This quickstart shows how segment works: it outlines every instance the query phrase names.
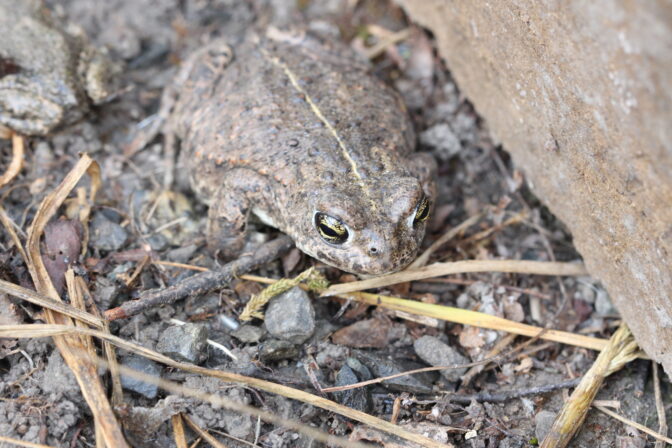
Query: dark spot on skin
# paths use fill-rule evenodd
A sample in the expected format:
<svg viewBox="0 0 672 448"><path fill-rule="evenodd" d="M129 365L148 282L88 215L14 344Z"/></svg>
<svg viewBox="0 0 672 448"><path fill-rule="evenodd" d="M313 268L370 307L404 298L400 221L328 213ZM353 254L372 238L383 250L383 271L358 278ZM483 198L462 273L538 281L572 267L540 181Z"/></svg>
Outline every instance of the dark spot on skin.
<svg viewBox="0 0 672 448"><path fill-rule="evenodd" d="M299 145L299 141L296 139L291 139L288 141L288 145L291 147L298 147Z"/></svg>
<svg viewBox="0 0 672 448"><path fill-rule="evenodd" d="M307 152L310 157L315 157L319 155L320 153L319 149L313 147L313 148L308 149L308 152Z"/></svg>
<svg viewBox="0 0 672 448"><path fill-rule="evenodd" d="M351 265L353 271L357 272L361 272L362 270L362 265L359 263L353 263L352 266Z"/></svg>
<svg viewBox="0 0 672 448"><path fill-rule="evenodd" d="M329 171L324 171L322 174L323 179L326 180L330 181L334 179L334 175L333 172Z"/></svg>
<svg viewBox="0 0 672 448"><path fill-rule="evenodd" d="M8 58L0 58L0 78L5 76L19 73L21 71L21 67L15 63L12 59Z"/></svg>

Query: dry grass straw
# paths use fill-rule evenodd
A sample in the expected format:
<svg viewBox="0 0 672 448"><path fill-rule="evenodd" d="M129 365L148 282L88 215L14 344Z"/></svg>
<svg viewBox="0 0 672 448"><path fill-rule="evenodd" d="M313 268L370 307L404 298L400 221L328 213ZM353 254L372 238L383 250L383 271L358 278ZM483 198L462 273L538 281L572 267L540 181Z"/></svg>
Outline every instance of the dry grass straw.
<svg viewBox="0 0 672 448"><path fill-rule="evenodd" d="M557 417L550 431L541 444L541 448L559 448L566 447L581 426L598 391L606 377L619 370L626 364L640 356L640 351L629 329L623 324L612 336L591 367L586 373L581 381L570 397Z"/></svg>
<svg viewBox="0 0 672 448"><path fill-rule="evenodd" d="M6 171L0 177L0 188L9 183L18 175L23 166L24 158L24 141L23 137L15 133L12 133L12 159Z"/></svg>
<svg viewBox="0 0 672 448"><path fill-rule="evenodd" d="M196 424L189 416L185 414L181 414L183 419L192 430L198 434L201 438L207 442L214 448L226 448L226 445L220 442L214 437L209 433Z"/></svg>
<svg viewBox="0 0 672 448"><path fill-rule="evenodd" d="M177 448L188 448L183 422L182 414L176 414L171 417L171 421L172 425L175 442Z"/></svg>
<svg viewBox="0 0 672 448"><path fill-rule="evenodd" d="M3 436L0 436L0 443L7 443L14 446L30 448L55 448L50 446L46 445L29 442L11 438Z"/></svg>
<svg viewBox="0 0 672 448"><path fill-rule="evenodd" d="M323 292L321 296L330 296L383 287L401 283L448 275L462 273L491 272L514 273L556 276L580 276L589 275L583 263L546 262L522 260L465 260L456 262L436 263L415 269L410 269L396 273L364 280L333 285Z"/></svg>
<svg viewBox="0 0 672 448"><path fill-rule="evenodd" d="M602 350L607 344L607 340L567 332L537 327L513 321L503 318L475 311L441 305L425 303L412 300L360 292L348 294L339 294L338 297L357 301L394 310L399 310L414 314L438 319L449 322L506 332L529 337L534 337L545 340L596 350Z"/></svg>
<svg viewBox="0 0 672 448"><path fill-rule="evenodd" d="M41 258L40 240L46 225L55 214L66 198L82 177L88 172L91 178L91 191L90 198L93 202L100 183L100 172L96 163L87 155L83 155L59 186L42 201L29 230L26 249L19 251L26 256L26 263L38 295L32 295L32 299L45 299L62 304L62 300L53 285ZM74 335L60 335L54 337L54 341L66 363L74 373L83 395L93 414L96 426L96 431L101 437L97 442L97 446L120 447L128 447L122 433L97 372L97 365L74 353L85 351L93 352L93 342L89 339ZM44 311L45 320L51 324L71 326L76 325L71 317L46 307ZM9 232L18 248L22 246L15 233ZM70 290L71 297L77 295L76 291ZM74 282L70 281L69 287L74 287ZM79 306L84 307L83 301L79 301Z"/></svg>
<svg viewBox="0 0 672 448"><path fill-rule="evenodd" d="M286 386L259 379L219 370L210 369L176 361L149 349L124 340L111 334L89 328L66 325L32 324L30 325L12 325L0 326L0 337L26 338L43 337L57 337L79 335L96 337L109 342L120 348L124 349L174 368L183 370L191 373L213 377L228 382L241 384L303 402L343 416L426 447L445 447L447 446L424 436L409 431L385 421L318 396ZM279 424L308 434L309 436L320 440L325 437L322 433L309 427L305 428L299 423L286 420L252 407L241 405L186 388L172 383L119 366L120 373L152 384L156 384L172 393L177 393L207 401L220 406L257 416L268 422ZM99 364L107 365L107 361L99 361ZM337 443L338 442L330 438L328 442ZM354 442L348 442L347 446L352 446Z"/></svg>

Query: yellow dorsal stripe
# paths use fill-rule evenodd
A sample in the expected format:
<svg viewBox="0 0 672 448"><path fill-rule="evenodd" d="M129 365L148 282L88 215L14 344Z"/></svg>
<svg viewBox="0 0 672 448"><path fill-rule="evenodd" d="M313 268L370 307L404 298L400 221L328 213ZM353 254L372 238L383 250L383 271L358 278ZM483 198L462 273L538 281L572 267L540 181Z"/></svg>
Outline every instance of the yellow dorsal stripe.
<svg viewBox="0 0 672 448"><path fill-rule="evenodd" d="M288 78L295 89L304 96L312 111L330 132L336 140L346 161L350 164L354 176L364 191L366 195L370 198L368 190L358 170L357 164L350 154L346 146L337 131L324 115L305 89L302 88L298 81L297 77L287 65L279 59L269 54L264 48L260 49L265 58L282 70Z"/></svg>

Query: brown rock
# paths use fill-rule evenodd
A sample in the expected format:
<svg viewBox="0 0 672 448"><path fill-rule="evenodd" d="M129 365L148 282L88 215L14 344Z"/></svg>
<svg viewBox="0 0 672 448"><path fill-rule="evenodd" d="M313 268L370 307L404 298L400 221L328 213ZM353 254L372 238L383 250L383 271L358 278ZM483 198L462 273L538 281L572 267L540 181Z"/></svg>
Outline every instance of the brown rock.
<svg viewBox="0 0 672 448"><path fill-rule="evenodd" d="M672 375L672 277L671 273L672 225L672 7L660 0L644 2L588 1L539 2L532 0L493 2L461 0L398 0L415 21L434 31L440 51L463 92L487 120L494 136L510 151L517 165L523 169L534 191L571 230L577 249L581 252L591 273L601 279L642 347Z"/></svg>

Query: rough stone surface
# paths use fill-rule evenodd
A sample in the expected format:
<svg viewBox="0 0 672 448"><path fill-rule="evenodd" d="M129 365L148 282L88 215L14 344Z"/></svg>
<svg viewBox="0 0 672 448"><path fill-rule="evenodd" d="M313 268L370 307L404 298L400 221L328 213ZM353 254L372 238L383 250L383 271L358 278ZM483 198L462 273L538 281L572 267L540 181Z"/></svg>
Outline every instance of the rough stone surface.
<svg viewBox="0 0 672 448"><path fill-rule="evenodd" d="M177 325L166 328L161 335L157 344L156 350L163 354L179 361L184 361L193 363L197 363L206 357L207 330L205 326L196 324L186 324L184 325Z"/></svg>
<svg viewBox="0 0 672 448"><path fill-rule="evenodd" d="M122 364L123 366L142 373L153 376L159 379L161 372L160 366L156 363L144 357L131 355L122 360ZM138 379L121 374L121 383L123 388L140 394L150 399L156 398L158 391L158 386L155 384L147 383Z"/></svg>
<svg viewBox="0 0 672 448"><path fill-rule="evenodd" d="M277 338L287 340L293 343L298 344L302 343L308 339L312 335L315 330L315 312L307 293L298 287L294 287L273 299L268 307L265 317L265 321L266 327L270 334Z"/></svg>
<svg viewBox="0 0 672 448"><path fill-rule="evenodd" d="M414 348L417 355L424 361L433 366L447 366L459 364L465 364L470 361L455 349L444 343L437 338L432 336L424 336L414 341ZM452 382L459 381L461 377L467 370L467 368L462 368L458 369L451 369L441 370L440 372L447 380Z"/></svg>
<svg viewBox="0 0 672 448"><path fill-rule="evenodd" d="M672 374L672 301L668 300L672 284L672 145L672 57L672 10L665 1L634 2L573 0L562 2L523 0L496 2L457 0L398 1L415 21L429 28L437 38L438 48L459 86L487 122L494 136L510 151L517 166L522 168L533 190L569 228L591 274L601 279L615 304L649 356L663 363L668 374Z"/></svg>

